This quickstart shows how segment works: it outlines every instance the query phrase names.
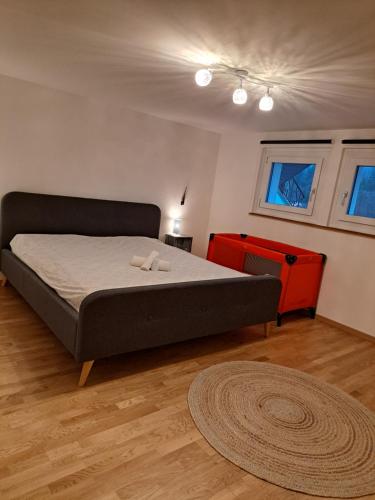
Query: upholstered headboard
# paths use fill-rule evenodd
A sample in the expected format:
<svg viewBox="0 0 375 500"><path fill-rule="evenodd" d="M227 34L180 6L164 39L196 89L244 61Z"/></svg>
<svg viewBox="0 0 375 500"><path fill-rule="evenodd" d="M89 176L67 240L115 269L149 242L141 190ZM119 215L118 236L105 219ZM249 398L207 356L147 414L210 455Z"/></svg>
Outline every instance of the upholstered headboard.
<svg viewBox="0 0 375 500"><path fill-rule="evenodd" d="M158 206L151 204L115 201L18 192L11 192L4 196L1 204L0 239L1 249L9 248L9 243L16 234L34 233L61 234L77 234L93 236L144 236L157 238L159 234L161 212Z"/></svg>

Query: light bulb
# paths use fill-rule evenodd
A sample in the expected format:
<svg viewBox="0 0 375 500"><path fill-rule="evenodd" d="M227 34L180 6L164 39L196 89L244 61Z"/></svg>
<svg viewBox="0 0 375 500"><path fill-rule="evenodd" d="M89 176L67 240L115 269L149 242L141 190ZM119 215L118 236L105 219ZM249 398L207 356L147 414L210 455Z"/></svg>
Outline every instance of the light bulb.
<svg viewBox="0 0 375 500"><path fill-rule="evenodd" d="M209 85L212 79L212 72L208 69L201 69L196 72L195 77L195 81L197 85L203 87Z"/></svg>
<svg viewBox="0 0 375 500"><path fill-rule="evenodd" d="M262 97L259 102L259 109L262 111L268 111L272 110L274 102L273 103L273 98L270 96L268 92L267 93L267 94Z"/></svg>
<svg viewBox="0 0 375 500"><path fill-rule="evenodd" d="M246 103L247 101L247 91L241 87L234 90L232 98L233 98L233 102L238 105L242 105Z"/></svg>

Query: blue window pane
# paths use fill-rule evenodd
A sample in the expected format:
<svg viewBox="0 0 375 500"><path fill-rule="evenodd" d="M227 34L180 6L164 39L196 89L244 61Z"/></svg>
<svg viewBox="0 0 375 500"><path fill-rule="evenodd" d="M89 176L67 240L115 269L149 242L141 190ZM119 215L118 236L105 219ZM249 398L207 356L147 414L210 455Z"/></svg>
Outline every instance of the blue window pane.
<svg viewBox="0 0 375 500"><path fill-rule="evenodd" d="M371 218L375 218L375 166L357 166L353 187L347 213L348 215L366 217Z"/></svg>
<svg viewBox="0 0 375 500"><path fill-rule="evenodd" d="M299 208L307 208L316 166L315 164L273 162L267 191L266 202L273 204L288 206Z"/></svg>

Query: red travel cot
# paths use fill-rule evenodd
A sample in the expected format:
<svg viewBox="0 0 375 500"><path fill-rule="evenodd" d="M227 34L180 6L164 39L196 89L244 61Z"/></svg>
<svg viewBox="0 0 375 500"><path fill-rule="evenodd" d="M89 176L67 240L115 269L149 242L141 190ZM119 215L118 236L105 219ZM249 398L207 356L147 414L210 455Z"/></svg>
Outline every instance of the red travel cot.
<svg viewBox="0 0 375 500"><path fill-rule="evenodd" d="M278 308L277 325L280 326L282 315L287 312L300 309L308 309L311 319L315 317L317 303L324 265L326 260L326 255L289 245L244 234L231 234L222 233L210 235L207 259L221 265L250 274L271 274L280 278L282 285L282 290Z"/></svg>

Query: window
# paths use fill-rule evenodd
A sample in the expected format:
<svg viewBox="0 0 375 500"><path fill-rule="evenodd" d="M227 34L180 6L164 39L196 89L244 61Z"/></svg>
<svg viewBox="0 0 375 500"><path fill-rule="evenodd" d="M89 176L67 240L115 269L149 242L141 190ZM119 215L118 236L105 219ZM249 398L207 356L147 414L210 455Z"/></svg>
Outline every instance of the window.
<svg viewBox="0 0 375 500"><path fill-rule="evenodd" d="M343 159L337 181L335 198L331 213L330 222L330 226L338 228L371 234L375 234L375 149L364 149L355 148L344 150Z"/></svg>
<svg viewBox="0 0 375 500"><path fill-rule="evenodd" d="M348 207L347 214L353 216L358 216L371 218L375 218L375 166L366 166L361 165L357 166L350 200Z"/></svg>
<svg viewBox="0 0 375 500"><path fill-rule="evenodd" d="M307 208L316 166L315 164L289 163L273 162L272 165L267 194L266 199L266 203L302 208Z"/></svg>
<svg viewBox="0 0 375 500"><path fill-rule="evenodd" d="M330 149L295 147L271 148L265 150L259 174L253 208L253 212L268 215L296 220L315 222L313 213L319 181L325 160Z"/></svg>
<svg viewBox="0 0 375 500"><path fill-rule="evenodd" d="M353 145L342 148L341 143L336 143L329 168L326 168L332 146L292 144L287 146L273 145L263 149L251 211L253 213L351 231L375 235L375 147L367 145ZM338 162L341 153L341 163Z"/></svg>

